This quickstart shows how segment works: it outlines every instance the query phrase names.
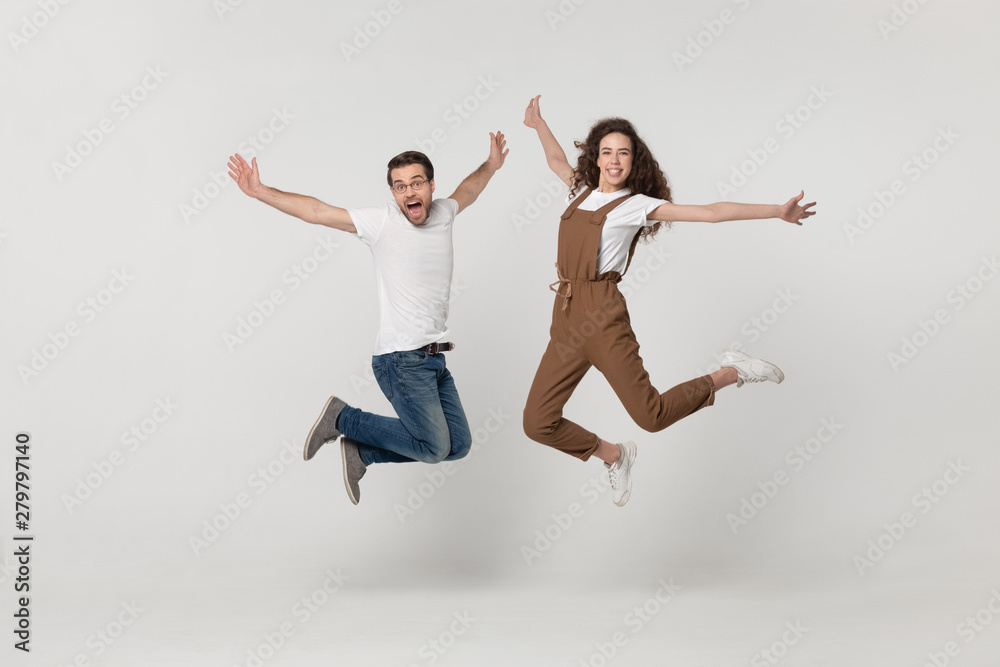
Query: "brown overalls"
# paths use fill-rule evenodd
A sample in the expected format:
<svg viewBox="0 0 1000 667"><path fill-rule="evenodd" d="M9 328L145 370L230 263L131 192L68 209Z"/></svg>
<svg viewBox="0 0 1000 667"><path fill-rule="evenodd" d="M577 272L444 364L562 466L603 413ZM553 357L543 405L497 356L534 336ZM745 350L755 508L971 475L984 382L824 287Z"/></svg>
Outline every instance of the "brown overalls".
<svg viewBox="0 0 1000 667"><path fill-rule="evenodd" d="M632 196L623 196L592 212L578 209L590 193L589 189L573 201L563 214L559 228L556 294L549 342L532 383L524 412L524 431L532 439L586 461L599 445L598 436L562 416L564 405L591 366L596 367L605 377L636 424L647 431L656 432L714 402L714 385L708 375L696 378L660 394L651 384L642 362L624 298L617 287L623 275L613 271L596 275L602 229L608 213ZM637 233L630 247L626 272L639 237Z"/></svg>

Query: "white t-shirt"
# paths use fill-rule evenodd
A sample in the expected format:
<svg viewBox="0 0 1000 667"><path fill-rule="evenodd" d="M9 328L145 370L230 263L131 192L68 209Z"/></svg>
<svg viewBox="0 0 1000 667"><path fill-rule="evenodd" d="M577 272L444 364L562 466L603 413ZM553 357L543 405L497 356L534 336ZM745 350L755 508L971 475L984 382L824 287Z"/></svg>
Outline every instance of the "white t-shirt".
<svg viewBox="0 0 1000 667"><path fill-rule="evenodd" d="M614 208L608 215L603 226L597 262L597 274L611 271L624 272L628 259L628 251L637 232L644 226L655 224L658 221L650 221L646 218L651 212L667 201L639 194ZM611 193L604 193L594 190L579 206L579 210L595 211L616 199L630 194L630 190L625 188ZM567 198L567 203L571 203L575 198L583 195L587 188L582 185L575 195Z"/></svg>
<svg viewBox="0 0 1000 667"><path fill-rule="evenodd" d="M433 342L442 341L449 331L446 326L453 270L452 226L458 210L458 202L452 199L437 199L432 202L428 218L420 227L410 223L394 202L377 207L347 210L357 230L356 236L370 247L373 258L379 301L380 321L375 347L375 355L416 349Z"/></svg>

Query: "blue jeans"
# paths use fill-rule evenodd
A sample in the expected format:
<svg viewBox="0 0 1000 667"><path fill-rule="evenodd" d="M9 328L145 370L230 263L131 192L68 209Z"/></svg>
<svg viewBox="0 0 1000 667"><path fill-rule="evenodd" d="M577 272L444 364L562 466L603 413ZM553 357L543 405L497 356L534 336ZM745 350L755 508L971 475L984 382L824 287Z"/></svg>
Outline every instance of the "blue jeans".
<svg viewBox="0 0 1000 667"><path fill-rule="evenodd" d="M446 369L444 354L430 355L424 351L414 350L373 356L372 366L376 380L398 416L394 418L377 415L348 406L343 408L338 419L338 429L343 435L359 442L359 453L364 464L392 462L414 462L435 463L464 457L471 448L472 440L470 428L451 373Z"/></svg>

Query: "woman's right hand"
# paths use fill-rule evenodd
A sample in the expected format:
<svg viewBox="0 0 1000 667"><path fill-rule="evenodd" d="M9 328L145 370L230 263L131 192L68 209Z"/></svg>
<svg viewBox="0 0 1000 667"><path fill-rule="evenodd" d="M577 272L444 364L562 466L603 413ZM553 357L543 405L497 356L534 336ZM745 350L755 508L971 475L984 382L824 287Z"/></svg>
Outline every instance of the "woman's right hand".
<svg viewBox="0 0 1000 667"><path fill-rule="evenodd" d="M530 100L528 106L525 111L524 123L528 128L536 129L544 122L540 113L539 101L540 95L537 95Z"/></svg>

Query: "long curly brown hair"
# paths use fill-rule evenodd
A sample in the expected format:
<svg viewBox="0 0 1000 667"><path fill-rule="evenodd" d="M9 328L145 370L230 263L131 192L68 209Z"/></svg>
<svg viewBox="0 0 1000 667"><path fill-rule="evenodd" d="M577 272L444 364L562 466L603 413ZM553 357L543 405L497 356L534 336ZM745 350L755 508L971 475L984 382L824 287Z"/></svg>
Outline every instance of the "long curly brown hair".
<svg viewBox="0 0 1000 667"><path fill-rule="evenodd" d="M608 134L617 132L629 137L633 148L632 168L625 184L633 192L672 202L671 191L667 178L646 144L639 136L632 123L622 117L603 118L593 125L584 141L574 141L575 147L581 151L578 159L570 192L575 195L582 184L594 190L598 187L600 174L597 162L601 140ZM644 227L640 233L640 240L650 241L664 223L658 221L656 224Z"/></svg>

